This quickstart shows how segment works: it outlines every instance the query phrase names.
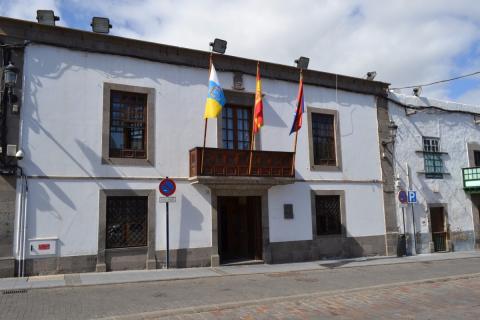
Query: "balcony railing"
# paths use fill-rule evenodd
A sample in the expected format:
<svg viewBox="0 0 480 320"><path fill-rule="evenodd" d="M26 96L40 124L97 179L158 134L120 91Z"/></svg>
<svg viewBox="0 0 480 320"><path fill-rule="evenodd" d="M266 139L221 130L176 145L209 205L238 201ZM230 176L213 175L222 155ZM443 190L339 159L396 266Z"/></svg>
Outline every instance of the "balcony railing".
<svg viewBox="0 0 480 320"><path fill-rule="evenodd" d="M257 151L252 151L252 163L251 170L249 170L250 154L250 150L236 150L212 148L205 148L203 170L201 169L202 148L198 147L190 150L190 177L201 176L239 176L262 177L294 177L292 165L294 159L293 152Z"/></svg>
<svg viewBox="0 0 480 320"><path fill-rule="evenodd" d="M468 191L476 190L480 190L480 167L472 167L468 168L464 168L462 169L463 175L463 179L464 189Z"/></svg>

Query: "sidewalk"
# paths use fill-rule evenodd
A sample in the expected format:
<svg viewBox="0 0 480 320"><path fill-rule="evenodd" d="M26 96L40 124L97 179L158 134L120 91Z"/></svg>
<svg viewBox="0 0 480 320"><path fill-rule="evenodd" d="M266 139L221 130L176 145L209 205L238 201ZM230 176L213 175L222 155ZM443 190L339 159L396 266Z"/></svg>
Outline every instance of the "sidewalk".
<svg viewBox="0 0 480 320"><path fill-rule="evenodd" d="M270 265L264 264L249 265L227 266L198 268L147 270L123 271L100 273L88 273L42 276L19 278L6 278L0 279L0 291L60 287L68 287L139 282L145 282L213 277L220 277L240 275L307 271L312 270L329 270L339 268L364 267L368 266L409 263L421 263L445 260L457 259L480 258L480 251L425 254L407 257L375 257L333 260L323 260L308 262Z"/></svg>

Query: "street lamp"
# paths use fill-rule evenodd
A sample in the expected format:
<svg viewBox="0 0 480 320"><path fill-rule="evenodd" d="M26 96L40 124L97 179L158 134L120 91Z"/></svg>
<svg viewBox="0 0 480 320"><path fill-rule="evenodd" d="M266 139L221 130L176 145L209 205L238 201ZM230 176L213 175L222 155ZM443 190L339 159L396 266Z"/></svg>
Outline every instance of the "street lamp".
<svg viewBox="0 0 480 320"><path fill-rule="evenodd" d="M18 68L15 67L12 63L13 62L9 62L9 64L5 67L4 72L4 82L5 86L10 88L14 88L16 84L18 72Z"/></svg>
<svg viewBox="0 0 480 320"><path fill-rule="evenodd" d="M46 25L55 26L55 21L59 21L60 19L60 17L56 16L55 15L53 10L37 10L37 19L38 23Z"/></svg>

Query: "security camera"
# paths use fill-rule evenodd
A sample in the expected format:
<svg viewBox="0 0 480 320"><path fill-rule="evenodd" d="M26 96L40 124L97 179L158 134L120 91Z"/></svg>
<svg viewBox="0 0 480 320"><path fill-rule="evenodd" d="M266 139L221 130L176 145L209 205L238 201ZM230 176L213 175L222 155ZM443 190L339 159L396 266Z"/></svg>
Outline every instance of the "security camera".
<svg viewBox="0 0 480 320"><path fill-rule="evenodd" d="M18 150L15 155L16 159L18 160L22 160L24 158L24 154L23 150Z"/></svg>

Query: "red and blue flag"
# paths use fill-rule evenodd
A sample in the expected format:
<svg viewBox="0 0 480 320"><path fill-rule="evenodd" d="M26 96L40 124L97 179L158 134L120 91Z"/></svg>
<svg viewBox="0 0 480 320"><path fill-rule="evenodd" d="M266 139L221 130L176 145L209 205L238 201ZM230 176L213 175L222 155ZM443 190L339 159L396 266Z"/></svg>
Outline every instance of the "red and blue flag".
<svg viewBox="0 0 480 320"><path fill-rule="evenodd" d="M302 116L304 112L304 106L303 85L303 77L301 76L300 78L298 94L297 99L297 103L294 120L291 128L290 135L294 132L297 132L302 126Z"/></svg>

